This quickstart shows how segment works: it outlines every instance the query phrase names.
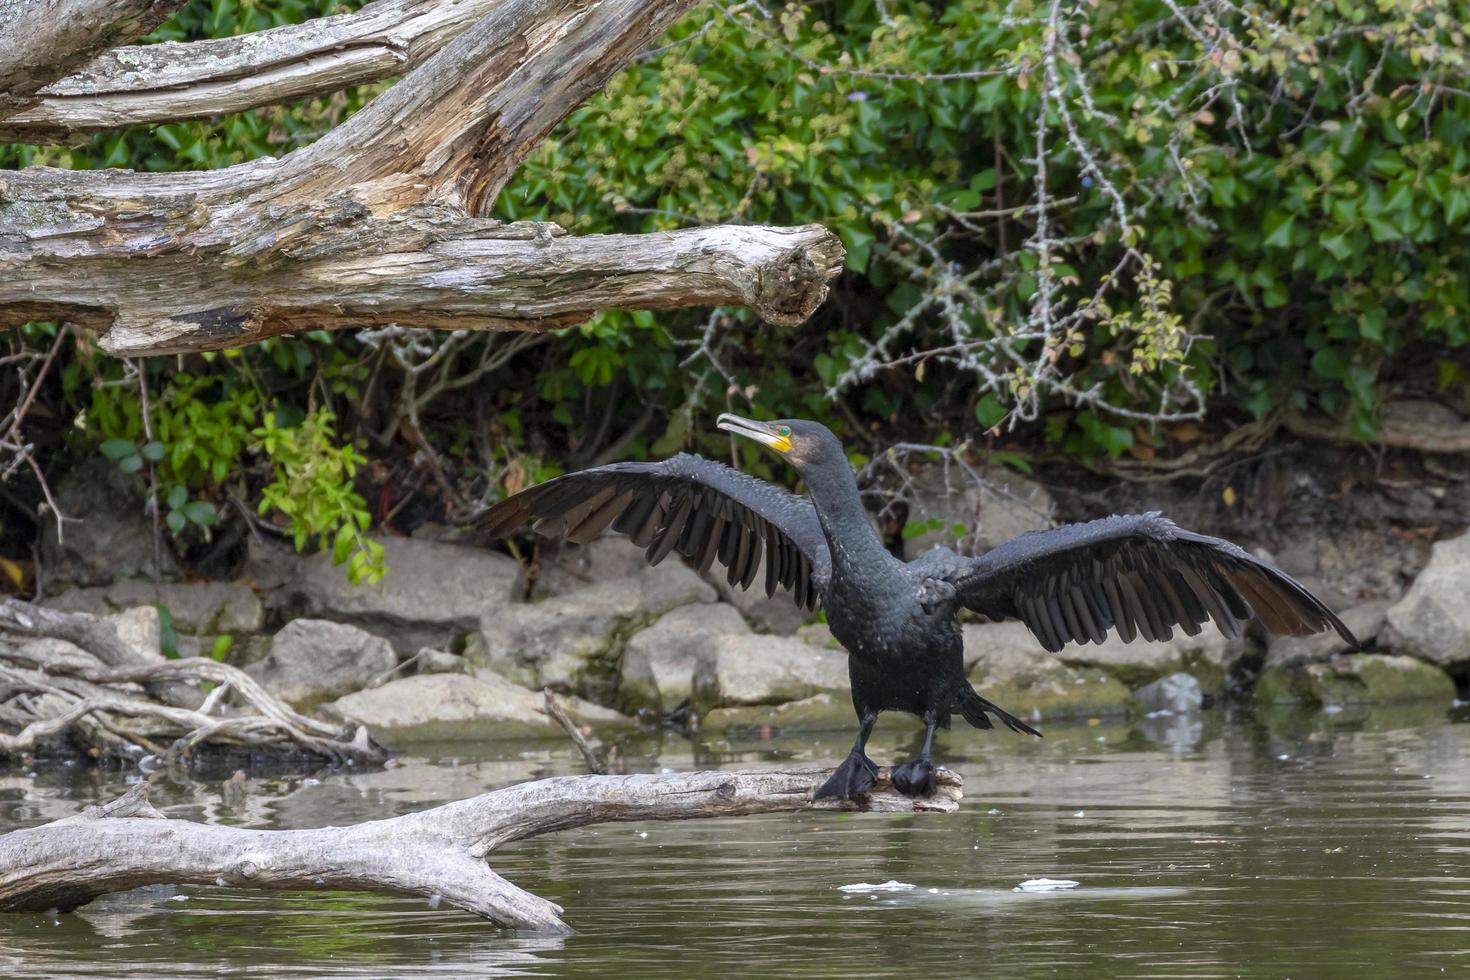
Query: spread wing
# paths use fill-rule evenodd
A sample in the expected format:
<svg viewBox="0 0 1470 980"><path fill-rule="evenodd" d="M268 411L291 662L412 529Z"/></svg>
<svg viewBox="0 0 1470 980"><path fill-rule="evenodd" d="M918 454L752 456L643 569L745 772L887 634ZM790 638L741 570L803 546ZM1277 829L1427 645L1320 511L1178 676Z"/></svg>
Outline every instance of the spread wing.
<svg viewBox="0 0 1470 980"><path fill-rule="evenodd" d="M1273 634L1306 635L1332 628L1355 648L1359 643L1337 616L1308 590L1285 573L1227 541L1183 530L1157 513L1111 517L1022 535L978 558L951 563L947 576L962 604L993 619L1020 618L1048 651L1057 652L1070 641L1102 643L1112 629L1127 643L1139 636L1149 640L1171 640L1175 626L1193 637L1210 618L1226 636L1239 637L1241 624L1254 614Z"/></svg>
<svg viewBox="0 0 1470 980"><path fill-rule="evenodd" d="M811 500L698 455L680 454L661 462L622 462L560 476L520 492L492 507L481 521L492 534L502 535L533 519L537 533L585 545L610 526L644 548L649 562L656 565L673 550L692 561L702 573L717 559L727 570L727 582L749 588L765 558L767 597L780 585L791 591L798 606L815 608L830 578L830 554Z"/></svg>

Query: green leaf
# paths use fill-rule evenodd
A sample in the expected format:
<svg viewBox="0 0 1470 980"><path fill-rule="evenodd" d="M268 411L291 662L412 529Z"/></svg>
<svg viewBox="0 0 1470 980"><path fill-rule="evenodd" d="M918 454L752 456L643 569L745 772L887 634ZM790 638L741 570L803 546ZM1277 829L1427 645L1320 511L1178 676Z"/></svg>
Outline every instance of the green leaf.
<svg viewBox="0 0 1470 980"><path fill-rule="evenodd" d="M136 446L132 441L124 439L113 439L103 442L99 448L102 454L110 460L119 460L136 452Z"/></svg>
<svg viewBox="0 0 1470 980"><path fill-rule="evenodd" d="M182 485L175 485L168 492L165 498L165 502L170 509L176 510L180 508L184 505L188 498L187 488Z"/></svg>
<svg viewBox="0 0 1470 980"><path fill-rule="evenodd" d="M168 527L173 533L178 534L182 532L188 523L185 514L180 510L171 510L165 517L165 522Z"/></svg>
<svg viewBox="0 0 1470 980"><path fill-rule="evenodd" d="M1333 380L1340 380L1346 377L1351 361L1349 354L1341 348L1335 347L1324 347L1316 352L1312 358L1311 365L1313 372L1321 377Z"/></svg>
<svg viewBox="0 0 1470 980"><path fill-rule="evenodd" d="M211 645L209 656L213 660L221 662L225 661L233 646L233 637L229 634L222 634L215 637Z"/></svg>
<svg viewBox="0 0 1470 980"><path fill-rule="evenodd" d="M201 526L210 526L216 522L218 516L215 506L208 501L197 500L186 503L182 508L182 512L189 521Z"/></svg>
<svg viewBox="0 0 1470 980"><path fill-rule="evenodd" d="M353 549L357 539L356 530L353 524L349 522L339 527L334 539L332 551L332 564L340 565L347 560Z"/></svg>
<svg viewBox="0 0 1470 980"><path fill-rule="evenodd" d="M123 457L118 464L123 473L135 473L142 469L144 464L143 459L138 455L134 454Z"/></svg>
<svg viewBox="0 0 1470 980"><path fill-rule="evenodd" d="M975 406L975 414L977 419L986 430L992 428L1004 420L1009 411L991 393L987 393Z"/></svg>
<svg viewBox="0 0 1470 980"><path fill-rule="evenodd" d="M140 451L144 459L153 462L159 462L163 460L165 453L165 449L162 443L157 441L154 441L144 444Z"/></svg>
<svg viewBox="0 0 1470 980"><path fill-rule="evenodd" d="M1294 224L1294 216L1278 211L1274 211L1267 215L1263 225L1264 237L1263 244L1268 247L1285 248L1290 246Z"/></svg>

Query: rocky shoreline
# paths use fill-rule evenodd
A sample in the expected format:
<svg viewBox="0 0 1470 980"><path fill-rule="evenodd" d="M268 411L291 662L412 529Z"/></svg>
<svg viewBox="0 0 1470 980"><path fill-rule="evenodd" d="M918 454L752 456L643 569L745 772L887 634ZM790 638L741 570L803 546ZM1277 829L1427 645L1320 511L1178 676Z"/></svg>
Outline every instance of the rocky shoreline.
<svg viewBox="0 0 1470 980"><path fill-rule="evenodd" d="M647 568L638 549L617 536L562 549L534 572L507 555L429 537L384 538L389 577L380 585L353 588L324 555L300 556L278 541L252 540L242 576L227 582L153 582L136 576L137 562L116 553L120 539L135 532L112 534L107 568L72 545L54 567L69 568L78 582L40 601L54 608L159 622L136 634L175 655L213 655L244 669L270 691L300 710L367 727L374 738L393 748L423 740L555 737L560 732L541 710L541 687L559 691L571 716L585 726L630 728L671 722L712 732L849 729L852 725L845 656L821 622L806 622L789 599L732 591L719 577L701 576L673 559ZM1428 564L1402 597L1369 599L1339 611L1365 647L1352 653L1334 636L1228 640L1213 630L1161 644L1108 642L1047 654L1019 623L966 624L966 671L983 694L1034 722L1196 710L1233 700L1334 709L1353 704L1422 700L1450 706L1470 667L1470 611L1462 584L1470 579L1470 534L1436 543ZM135 574L101 585L110 568L130 569ZM1041 522L1031 501L1025 520Z"/></svg>

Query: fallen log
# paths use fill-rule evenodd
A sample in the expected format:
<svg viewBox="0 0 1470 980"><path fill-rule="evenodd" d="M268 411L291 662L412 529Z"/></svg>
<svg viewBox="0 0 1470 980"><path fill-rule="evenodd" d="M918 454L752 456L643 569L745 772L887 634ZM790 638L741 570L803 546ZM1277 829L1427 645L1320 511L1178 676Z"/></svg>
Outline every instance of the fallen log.
<svg viewBox="0 0 1470 980"><path fill-rule="evenodd" d="M293 830L256 830L167 819L147 802L145 782L120 799L72 817L0 836L0 911L70 911L103 894L151 884L196 884L274 890L362 890L439 899L507 928L569 933L560 907L507 881L488 867L487 856L499 846L528 837L597 823L729 817L761 813L831 810L916 813L956 811L962 795L962 779L950 770L937 770L938 792L929 799L913 799L897 794L884 767L872 794L860 802L812 799L813 791L829 776L825 771L723 772L558 777L525 783L411 814L349 826Z"/></svg>

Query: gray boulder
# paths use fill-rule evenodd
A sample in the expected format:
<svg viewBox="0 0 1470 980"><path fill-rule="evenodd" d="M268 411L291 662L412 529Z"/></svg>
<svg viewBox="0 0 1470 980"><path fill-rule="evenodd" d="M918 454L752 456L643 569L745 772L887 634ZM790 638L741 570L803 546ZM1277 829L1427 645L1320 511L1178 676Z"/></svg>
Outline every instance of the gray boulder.
<svg viewBox="0 0 1470 980"><path fill-rule="evenodd" d="M702 715L719 708L798 701L824 692L850 697L847 658L845 652L823 649L794 638L767 636L726 634L705 638L703 650L697 660L693 678L692 705Z"/></svg>
<svg viewBox="0 0 1470 980"><path fill-rule="evenodd" d="M1323 660L1349 652L1348 644L1333 630L1304 637L1271 635L1267 642L1267 656L1264 664L1266 668ZM1383 630L1390 603L1385 600L1371 600L1341 611L1339 615L1343 622L1361 643L1366 646L1374 642Z"/></svg>
<svg viewBox="0 0 1470 980"><path fill-rule="evenodd" d="M584 546L562 543L550 558L543 560L534 588L534 595L537 599L571 595L607 581L640 577L648 567L643 550L635 545L624 535L608 532ZM664 564L679 564L676 554L667 558Z"/></svg>
<svg viewBox="0 0 1470 980"><path fill-rule="evenodd" d="M304 709L359 689L395 666L397 657L386 641L354 626L321 620L300 619L290 622L273 638L269 656L246 667L246 671L268 690L297 708Z"/></svg>
<svg viewBox="0 0 1470 980"><path fill-rule="evenodd" d="M959 467L950 466L947 481L944 466L935 464L911 479L907 492L910 505L908 523L912 525L933 520L944 524L905 541L905 554L913 560L938 544L973 554L981 553L1025 532L1049 527L1055 503L1045 489L1015 473L997 467L986 474L984 485L977 486ZM966 532L957 540L952 527L962 524Z"/></svg>
<svg viewBox="0 0 1470 980"><path fill-rule="evenodd" d="M1204 693L1197 678L1189 674L1180 672L1168 675L1141 687L1133 692L1133 697L1139 708L1146 713L1164 712L1183 714L1200 710L1204 701Z"/></svg>
<svg viewBox="0 0 1470 980"><path fill-rule="evenodd" d="M856 718L850 695L824 692L796 701L777 704L750 705L715 709L704 716L702 726L707 731L736 735L749 734L767 737L784 732L823 731L848 731L854 729Z"/></svg>
<svg viewBox="0 0 1470 980"><path fill-rule="evenodd" d="M1429 562L1400 601L1387 611L1388 628L1379 642L1383 647L1446 667L1461 667L1470 661L1470 603L1467 599L1467 585L1470 581L1470 533L1434 544Z"/></svg>
<svg viewBox="0 0 1470 980"><path fill-rule="evenodd" d="M290 608L314 618L353 624L387 639L395 649L407 654L426 646L446 647L479 628L481 622L515 599L524 577L521 564L506 556L480 549L435 541L404 538L383 538L388 573L379 584L352 586L342 567L331 565L330 555L322 552L304 560L287 586Z"/></svg>
<svg viewBox="0 0 1470 980"><path fill-rule="evenodd" d="M613 697L618 663L625 640L656 618L680 606L715 602L715 591L686 566L671 560L654 567L641 566L636 576L601 582L576 592L533 603L510 603L486 612L479 625L478 643L467 654L476 673L495 672L525 686L595 694L599 701Z"/></svg>
<svg viewBox="0 0 1470 980"><path fill-rule="evenodd" d="M58 542L55 521L42 521L41 560L48 582L55 584L68 583L85 586L104 585L121 578L152 574L154 563L152 523L144 513L143 495L138 480L122 473L114 462L98 458L85 460L60 479L54 487L59 511L78 519L65 522L64 539ZM166 577L177 573L177 566L167 547L166 534L159 572Z"/></svg>
<svg viewBox="0 0 1470 980"><path fill-rule="evenodd" d="M621 663L618 688L618 706L628 714L647 709L661 714L671 710L691 696L694 674L699 658L706 649L705 642L711 636L750 634L749 626L733 606L718 603L683 606L668 612L647 628L636 633L628 640Z"/></svg>
<svg viewBox="0 0 1470 980"><path fill-rule="evenodd" d="M347 723L365 725L374 738L392 747L415 741L536 738L566 738L559 727L542 712L544 695L518 687L504 678L493 675L474 677L446 673L415 675L343 697L322 708L326 715ZM562 705L576 722L589 725L632 724L622 715L575 698L564 698Z"/></svg>
<svg viewBox="0 0 1470 980"><path fill-rule="evenodd" d="M983 696L1021 718L1036 721L1053 718L1084 717L1126 713L1133 705L1128 686L1097 667L1072 665L1044 651L1021 623L1008 622L964 626L966 665L971 682Z"/></svg>
<svg viewBox="0 0 1470 980"><path fill-rule="evenodd" d="M769 599L765 594L764 571L760 572L748 590L727 584L725 572L718 566L714 566L703 576L716 590L722 601L735 607L749 624L759 632L778 635L792 635L808 621L811 615L797 607L790 593L779 588Z"/></svg>
<svg viewBox="0 0 1470 980"><path fill-rule="evenodd" d="M1300 704L1311 706L1333 706L1400 701L1421 700L1450 704L1456 694L1454 682L1445 670L1413 657L1372 654L1350 654L1323 661L1268 667L1257 678L1254 696L1257 705Z"/></svg>
<svg viewBox="0 0 1470 980"><path fill-rule="evenodd" d="M170 611L176 631L188 635L240 634L258 632L263 624L263 607L252 590L242 585L219 582L162 583L156 587L151 581L142 579L125 579L109 585L86 588L73 588L41 603L49 607L71 611L105 614L120 609L160 603Z"/></svg>
<svg viewBox="0 0 1470 980"><path fill-rule="evenodd" d="M1176 628L1172 639L1166 642L1150 642L1140 637L1127 644L1113 632L1103 644L1069 644L1057 655L1069 665L1101 670L1117 678L1130 688L1138 687L1173 673L1182 672L1190 674L1198 679L1207 695L1214 696L1224 693L1227 676L1231 669L1246 653L1246 641L1229 639L1210 622L1203 625L1199 634L1191 638Z"/></svg>

